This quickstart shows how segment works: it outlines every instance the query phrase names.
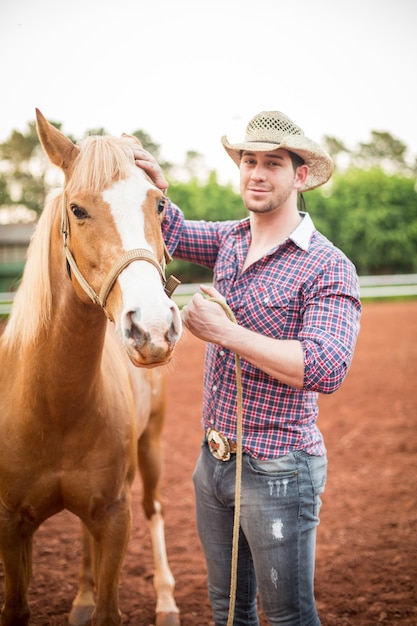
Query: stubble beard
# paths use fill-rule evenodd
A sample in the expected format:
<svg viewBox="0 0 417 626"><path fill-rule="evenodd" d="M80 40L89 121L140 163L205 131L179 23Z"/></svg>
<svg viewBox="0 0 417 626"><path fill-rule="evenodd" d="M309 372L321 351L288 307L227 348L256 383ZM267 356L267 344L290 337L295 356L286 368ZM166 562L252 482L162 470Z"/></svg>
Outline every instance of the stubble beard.
<svg viewBox="0 0 417 626"><path fill-rule="evenodd" d="M265 204L261 205L255 204L257 203L252 204L248 201L244 200L244 203L248 211L253 213L264 214L272 212L278 209L284 205L290 197L294 187L291 186L274 198Z"/></svg>
<svg viewBox="0 0 417 626"><path fill-rule="evenodd" d="M261 214L265 214L273 211L275 207L275 204L271 202L266 205L260 207L258 206L254 206L247 203L245 203L246 209L250 212Z"/></svg>

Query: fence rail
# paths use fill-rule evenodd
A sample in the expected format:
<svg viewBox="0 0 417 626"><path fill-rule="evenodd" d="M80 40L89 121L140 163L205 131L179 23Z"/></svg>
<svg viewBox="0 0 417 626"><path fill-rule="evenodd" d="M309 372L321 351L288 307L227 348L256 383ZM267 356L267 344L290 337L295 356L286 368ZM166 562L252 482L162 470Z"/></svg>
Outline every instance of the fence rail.
<svg viewBox="0 0 417 626"><path fill-rule="evenodd" d="M417 296L417 274L404 274L402 275L370 276L365 276L359 277L361 298L397 297L410 296Z"/></svg>
<svg viewBox="0 0 417 626"><path fill-rule="evenodd" d="M361 298L366 299L380 298L382 297L389 298L417 296L417 274L409 274L405 275L367 276L359 277ZM200 290L199 284L180 284L177 288L173 296L174 301L181 307L187 303L194 293ZM13 302L14 294L10 293L0 293L0 315L8 315Z"/></svg>

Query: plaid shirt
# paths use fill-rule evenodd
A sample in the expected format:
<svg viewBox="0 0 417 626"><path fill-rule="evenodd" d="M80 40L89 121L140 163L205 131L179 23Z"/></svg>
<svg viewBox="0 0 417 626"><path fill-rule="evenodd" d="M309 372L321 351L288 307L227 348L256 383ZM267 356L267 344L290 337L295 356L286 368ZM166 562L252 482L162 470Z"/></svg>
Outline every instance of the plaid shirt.
<svg viewBox="0 0 417 626"><path fill-rule="evenodd" d="M285 385L243 359L241 361L243 393L243 450L259 460L272 459L301 449L312 455L324 455L326 451L322 436L316 424L318 415L318 393L330 394L338 389L346 375L351 362L358 333L361 309L358 280L354 266L343 253L316 230L309 215L304 212L302 221L289 237L252 265L242 275L241 270L251 242L249 218L238 221L212 222L185 220L181 210L169 203L163 225L163 233L169 250L175 257L213 268L214 286L227 300L239 324L256 332L273 338L300 340L304 356L304 384L302 390ZM203 428L216 428L230 439L236 440L236 413L237 401L235 355L221 346L207 342L204 377Z"/></svg>

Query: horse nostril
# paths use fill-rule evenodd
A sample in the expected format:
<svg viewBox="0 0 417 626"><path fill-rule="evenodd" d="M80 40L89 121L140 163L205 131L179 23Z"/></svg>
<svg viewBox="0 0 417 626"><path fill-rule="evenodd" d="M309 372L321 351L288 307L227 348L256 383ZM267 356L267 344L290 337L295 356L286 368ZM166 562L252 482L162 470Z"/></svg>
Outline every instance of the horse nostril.
<svg viewBox="0 0 417 626"><path fill-rule="evenodd" d="M136 324L140 322L141 318L141 310L140 308L136 308L136 309L128 313L127 316L131 318L133 324Z"/></svg>
<svg viewBox="0 0 417 626"><path fill-rule="evenodd" d="M178 340L180 336L182 328L181 316L177 307L174 305L170 308L171 318L171 323L167 331L166 335L166 339L170 345L175 344Z"/></svg>
<svg viewBox="0 0 417 626"><path fill-rule="evenodd" d="M165 311L165 315L158 323L156 319L151 319L148 326L146 315L140 307L126 311L123 317L124 327L123 333L126 344L129 350L140 352L142 356L151 355L155 362L157 354L160 360L162 354L165 358L172 352L181 334L182 326L181 317L177 306L173 303Z"/></svg>
<svg viewBox="0 0 417 626"><path fill-rule="evenodd" d="M178 333L177 332L174 323L172 323L165 336L168 344L171 346L175 343L178 337Z"/></svg>
<svg viewBox="0 0 417 626"><path fill-rule="evenodd" d="M141 318L141 309L136 309L127 313L126 314L126 324L124 330L124 335L126 339L131 341L138 347L140 347L146 343L149 339L149 333L144 330L139 323Z"/></svg>

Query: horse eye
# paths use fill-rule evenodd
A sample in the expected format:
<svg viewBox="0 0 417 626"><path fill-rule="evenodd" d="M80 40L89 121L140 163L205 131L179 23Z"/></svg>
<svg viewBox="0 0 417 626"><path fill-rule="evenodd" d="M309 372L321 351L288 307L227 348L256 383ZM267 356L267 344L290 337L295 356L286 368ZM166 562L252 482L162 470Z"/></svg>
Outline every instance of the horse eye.
<svg viewBox="0 0 417 626"><path fill-rule="evenodd" d="M158 214L162 214L165 209L166 205L166 199L164 198L162 198L158 200L157 205L157 210Z"/></svg>
<svg viewBox="0 0 417 626"><path fill-rule="evenodd" d="M88 216L87 212L83 209L76 205L71 205L71 210L76 219L80 219L79 220L87 218Z"/></svg>

